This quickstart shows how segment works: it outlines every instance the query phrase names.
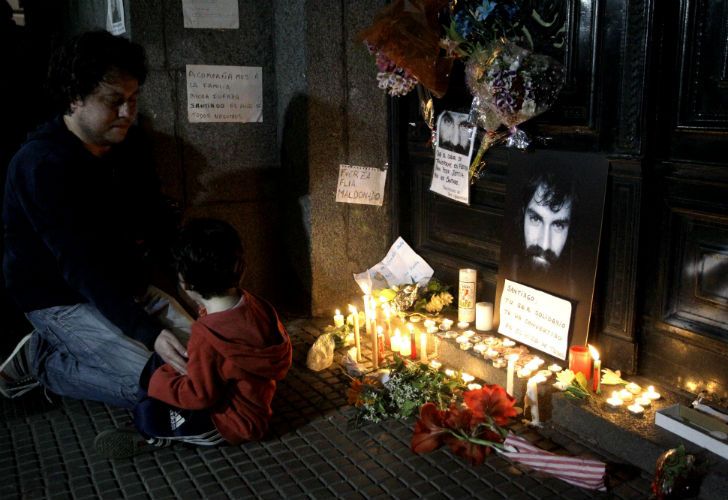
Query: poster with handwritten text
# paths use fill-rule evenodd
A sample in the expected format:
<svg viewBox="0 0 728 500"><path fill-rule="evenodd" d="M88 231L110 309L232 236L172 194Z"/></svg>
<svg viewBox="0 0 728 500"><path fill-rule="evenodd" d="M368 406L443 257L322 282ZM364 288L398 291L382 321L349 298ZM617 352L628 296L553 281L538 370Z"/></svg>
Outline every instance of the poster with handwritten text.
<svg viewBox="0 0 728 500"><path fill-rule="evenodd" d="M190 123L215 122L263 122L263 112L262 67L230 66L186 65L188 119Z"/></svg>
<svg viewBox="0 0 728 500"><path fill-rule="evenodd" d="M339 168L339 174L336 193L336 202L356 204L364 204L382 206L383 202L387 171L372 167L356 166L341 164Z"/></svg>
<svg viewBox="0 0 728 500"><path fill-rule="evenodd" d="M566 359L572 308L571 302L541 291L507 279L504 284L503 292L500 302L500 321L498 332L516 340L562 360Z"/></svg>

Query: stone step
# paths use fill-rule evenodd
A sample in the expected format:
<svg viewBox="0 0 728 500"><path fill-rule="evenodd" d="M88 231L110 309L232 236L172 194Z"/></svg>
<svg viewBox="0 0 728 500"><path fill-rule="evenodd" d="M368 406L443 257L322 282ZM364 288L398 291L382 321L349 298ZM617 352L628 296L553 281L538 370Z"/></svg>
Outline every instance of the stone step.
<svg viewBox="0 0 728 500"><path fill-rule="evenodd" d="M604 451L620 460L638 467L651 475L654 474L655 464L660 454L683 443L687 451L705 458L708 462L707 473L702 483L699 497L707 499L720 499L728 497L728 460L704 449L654 424L655 412L659 409L678 403L689 405L689 401L672 394L666 394L660 390L664 397L646 410L643 417L634 417L625 410L611 411L606 404L607 391L600 396L594 397L587 401L575 400L565 397L563 393L553 394L551 403L552 413L549 425L561 433L570 434L579 442L590 448ZM650 382L642 380L634 380L644 387ZM552 438L558 443L558 433Z"/></svg>

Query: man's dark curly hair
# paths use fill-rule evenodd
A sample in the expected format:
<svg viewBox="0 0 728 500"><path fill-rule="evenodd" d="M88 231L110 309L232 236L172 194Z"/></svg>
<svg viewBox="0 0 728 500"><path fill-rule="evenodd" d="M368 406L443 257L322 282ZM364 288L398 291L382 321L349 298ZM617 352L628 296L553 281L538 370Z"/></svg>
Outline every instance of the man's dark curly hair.
<svg viewBox="0 0 728 500"><path fill-rule="evenodd" d="M54 52L49 65L48 84L60 111L69 114L71 103L91 95L101 82L112 81L120 75L126 75L136 79L141 86L144 82L147 74L146 58L143 47L122 37L113 35L105 31L91 31L75 36Z"/></svg>
<svg viewBox="0 0 728 500"><path fill-rule="evenodd" d="M239 287L245 268L244 251L238 233L231 225L221 220L203 218L190 220L182 229L172 249L172 255L175 267L189 289L198 293L205 299L226 294L229 289Z"/></svg>

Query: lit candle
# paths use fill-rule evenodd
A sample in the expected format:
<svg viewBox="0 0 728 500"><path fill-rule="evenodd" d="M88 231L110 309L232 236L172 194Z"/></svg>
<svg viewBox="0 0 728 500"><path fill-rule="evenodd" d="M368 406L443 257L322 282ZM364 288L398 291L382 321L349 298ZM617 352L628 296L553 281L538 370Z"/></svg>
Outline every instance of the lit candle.
<svg viewBox="0 0 728 500"><path fill-rule="evenodd" d="M485 343L479 343L474 345L473 350L481 355L484 354L487 349L488 349Z"/></svg>
<svg viewBox="0 0 728 500"><path fill-rule="evenodd" d="M385 319L387 326L387 335L386 340L387 344L391 346L392 329L391 322L391 308L389 304L385 303L386 304L382 304L383 312L384 310Z"/></svg>
<svg viewBox="0 0 728 500"><path fill-rule="evenodd" d="M518 354L510 354L507 359L507 380L506 391L509 395L513 395L514 377L515 367L515 363L518 358Z"/></svg>
<svg viewBox="0 0 728 500"><path fill-rule="evenodd" d="M453 320L446 318L442 320L440 327L441 330L445 331L449 330L452 326L453 322Z"/></svg>
<svg viewBox="0 0 728 500"><path fill-rule="evenodd" d="M502 343L503 346L506 347L512 347L516 345L516 342L510 339L504 339Z"/></svg>
<svg viewBox="0 0 728 500"><path fill-rule="evenodd" d="M640 396L635 399L635 403L638 404L643 407L650 407L651 405L651 399L647 397L641 396Z"/></svg>
<svg viewBox="0 0 728 500"><path fill-rule="evenodd" d="M456 343L460 344L464 343L469 342L469 337L468 337L464 335L460 335L455 339Z"/></svg>
<svg viewBox="0 0 728 500"><path fill-rule="evenodd" d="M429 330L430 328L435 326L436 324L434 320L430 319L426 319L423 323L423 326L425 326L425 328Z"/></svg>
<svg viewBox="0 0 728 500"><path fill-rule="evenodd" d="M420 362L425 363L427 363L428 360L427 355L427 333L423 332L421 333L420 334Z"/></svg>
<svg viewBox="0 0 728 500"><path fill-rule="evenodd" d="M531 425L537 426L541 426L540 420L538 400L538 384L547 380L542 376L537 374L529 379L527 383L526 396L529 402L531 409Z"/></svg>
<svg viewBox="0 0 728 500"><path fill-rule="evenodd" d="M357 362L361 362L361 349L360 340L359 321L359 317L357 309L353 305L349 305L349 312L353 315L354 325L354 335L356 351Z"/></svg>
<svg viewBox="0 0 728 500"><path fill-rule="evenodd" d="M439 370L442 366L442 363L436 360L431 360L429 364L430 367L435 370Z"/></svg>
<svg viewBox="0 0 728 500"><path fill-rule="evenodd" d="M630 402L634 399L634 395L630 392L625 389L621 389L618 394L621 399L625 402Z"/></svg>
<svg viewBox="0 0 728 500"><path fill-rule="evenodd" d="M611 397L606 400L607 405L611 408L613 409L617 409L621 407L623 403L623 402L619 395L617 391L613 391Z"/></svg>
<svg viewBox="0 0 728 500"><path fill-rule="evenodd" d="M467 373L462 373L461 376L462 379L466 384L474 381L475 377L474 376Z"/></svg>
<svg viewBox="0 0 728 500"><path fill-rule="evenodd" d="M477 302L476 305L476 329L483 331L489 331L493 329L492 321L493 317L493 304L489 302Z"/></svg>
<svg viewBox="0 0 728 500"><path fill-rule="evenodd" d="M343 326L344 324L344 316L341 314L339 309L335 309L334 322L334 326L338 328Z"/></svg>
<svg viewBox="0 0 728 500"><path fill-rule="evenodd" d="M458 328L464 330L468 328L470 324L469 322L465 321L459 321L457 324Z"/></svg>
<svg viewBox="0 0 728 500"><path fill-rule="evenodd" d="M625 385L625 389L629 391L631 393L636 395L640 393L642 390L641 386L635 383L631 382Z"/></svg>
<svg viewBox="0 0 728 500"><path fill-rule="evenodd" d="M507 365L505 364L507 363L505 359L501 358L494 358L492 362L492 366L495 368L502 368Z"/></svg>
<svg viewBox="0 0 728 500"><path fill-rule="evenodd" d="M460 269L459 274L458 314L458 321L471 322L475 320L475 306L477 273L475 269Z"/></svg>
<svg viewBox="0 0 728 500"><path fill-rule="evenodd" d="M452 369L448 368L444 370L445 375L451 378L453 378L455 375L455 371Z"/></svg>
<svg viewBox="0 0 728 500"><path fill-rule="evenodd" d="M562 371L562 367L559 365L555 364L551 364L547 369L554 373L557 373Z"/></svg>
<svg viewBox="0 0 728 500"><path fill-rule="evenodd" d="M527 378L531 376L532 372L533 371L525 367L518 370L517 369L516 375L517 373L518 378Z"/></svg>
<svg viewBox="0 0 728 500"><path fill-rule="evenodd" d="M478 390L482 389L482 385L478 383L469 383L467 386L468 390Z"/></svg>
<svg viewBox="0 0 728 500"><path fill-rule="evenodd" d="M635 416L643 416L644 412L644 410L642 406L636 403L633 403L633 404L627 407L627 408L630 413L631 414Z"/></svg>
<svg viewBox="0 0 728 500"><path fill-rule="evenodd" d="M394 333L390 339L391 345L391 349L394 353L395 352L399 353L401 348L401 340L402 340L399 329L395 329Z"/></svg>
<svg viewBox="0 0 728 500"><path fill-rule="evenodd" d="M588 379L592 376L591 369L591 359L587 347L582 345L574 345L569 348L569 369L576 374L577 373L581 373Z"/></svg>
<svg viewBox="0 0 728 500"><path fill-rule="evenodd" d="M648 386L648 390L643 393L642 396L645 397L649 398L651 400L657 400L661 398L661 397L660 393L656 392L653 386L649 385L651 386Z"/></svg>
<svg viewBox="0 0 728 500"><path fill-rule="evenodd" d="M411 355L411 338L410 329L403 331L400 342L400 347L399 351L402 357L407 357ZM407 325L410 326L412 325Z"/></svg>
<svg viewBox="0 0 728 500"><path fill-rule="evenodd" d="M601 362L599 354L596 348L588 344L589 351L593 360L593 374L592 387L593 391L597 394L601 394Z"/></svg>
<svg viewBox="0 0 728 500"><path fill-rule="evenodd" d="M471 342L467 341L466 342L460 343L458 344L460 349L466 351L472 348L473 346L473 344Z"/></svg>
<svg viewBox="0 0 728 500"><path fill-rule="evenodd" d="M379 366L381 350L381 343L380 343L383 339L383 329L381 326L377 326L376 331L373 337L373 349L372 354L374 366L376 370Z"/></svg>
<svg viewBox="0 0 728 500"><path fill-rule="evenodd" d="M545 380L551 377L553 374L554 373L549 370L541 370L536 373L544 378Z"/></svg>
<svg viewBox="0 0 728 500"><path fill-rule="evenodd" d="M412 360L417 360L417 348L416 346L417 342L416 335L414 331L414 325L408 322L407 327L409 332L410 340L410 356Z"/></svg>

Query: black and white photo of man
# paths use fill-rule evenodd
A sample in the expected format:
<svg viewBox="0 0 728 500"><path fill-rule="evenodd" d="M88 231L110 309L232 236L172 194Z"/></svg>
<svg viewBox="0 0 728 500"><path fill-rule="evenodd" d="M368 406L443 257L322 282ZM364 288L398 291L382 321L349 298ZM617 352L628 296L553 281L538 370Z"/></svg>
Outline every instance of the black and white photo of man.
<svg viewBox="0 0 728 500"><path fill-rule="evenodd" d="M529 266L533 270L548 272L563 266L556 266L562 256L570 253L569 235L576 209L575 178L562 176L555 171L547 169L539 169L524 187L523 194L522 224L523 228L523 248L525 252L524 264Z"/></svg>
<svg viewBox="0 0 728 500"><path fill-rule="evenodd" d="M449 111L444 111L440 117L438 124L438 147L452 152L466 156L470 154L474 129L468 122L468 115L463 113L457 113Z"/></svg>

